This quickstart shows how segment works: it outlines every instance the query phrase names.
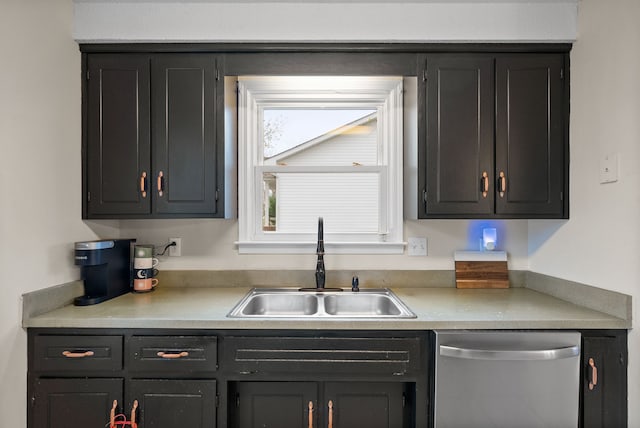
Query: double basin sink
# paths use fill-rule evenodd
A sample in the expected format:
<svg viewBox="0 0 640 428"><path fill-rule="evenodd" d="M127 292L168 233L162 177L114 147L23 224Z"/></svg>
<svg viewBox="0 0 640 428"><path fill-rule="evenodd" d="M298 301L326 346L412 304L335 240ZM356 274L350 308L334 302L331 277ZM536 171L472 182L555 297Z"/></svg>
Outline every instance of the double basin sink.
<svg viewBox="0 0 640 428"><path fill-rule="evenodd" d="M236 318L368 318L416 318L415 314L389 289L364 289L358 292L342 291L328 291L318 292L284 288L270 289L256 289L251 290L233 309L227 317Z"/></svg>

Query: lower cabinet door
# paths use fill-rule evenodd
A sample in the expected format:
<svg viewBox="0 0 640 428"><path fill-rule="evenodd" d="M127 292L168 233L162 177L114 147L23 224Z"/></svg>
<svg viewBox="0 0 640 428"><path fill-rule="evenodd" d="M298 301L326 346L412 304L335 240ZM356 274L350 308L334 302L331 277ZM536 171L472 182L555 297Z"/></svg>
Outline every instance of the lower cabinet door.
<svg viewBox="0 0 640 428"><path fill-rule="evenodd" d="M30 426L34 428L68 428L109 427L110 413L115 399L118 403L118 409L121 409L123 393L123 379L39 379L34 383L32 422Z"/></svg>
<svg viewBox="0 0 640 428"><path fill-rule="evenodd" d="M318 426L318 417L316 409L317 397L317 383L313 382L237 382L234 388L234 396L229 397L230 401L235 399L235 408L231 411L234 422L230 426L240 428L312 428Z"/></svg>
<svg viewBox="0 0 640 428"><path fill-rule="evenodd" d="M238 382L233 385L230 399L232 423L228 426L239 428L317 428L402 428L411 426L411 412L405 411L405 384L397 382Z"/></svg>
<svg viewBox="0 0 640 428"><path fill-rule="evenodd" d="M127 382L127 397L128 409L124 412L129 416L130 410L134 405L134 401L138 401L137 414L138 428L214 428L216 424L216 380L157 380L137 379Z"/></svg>
<svg viewBox="0 0 640 428"><path fill-rule="evenodd" d="M406 426L406 421L404 409L404 384L395 382L327 382L324 388L324 412L329 427L336 428L351 428L355 427L378 428L402 428Z"/></svg>
<svg viewBox="0 0 640 428"><path fill-rule="evenodd" d="M627 426L627 337L625 332L607 334L601 333L583 333L582 361L583 365L582 394L582 418L580 426L584 428L611 428Z"/></svg>

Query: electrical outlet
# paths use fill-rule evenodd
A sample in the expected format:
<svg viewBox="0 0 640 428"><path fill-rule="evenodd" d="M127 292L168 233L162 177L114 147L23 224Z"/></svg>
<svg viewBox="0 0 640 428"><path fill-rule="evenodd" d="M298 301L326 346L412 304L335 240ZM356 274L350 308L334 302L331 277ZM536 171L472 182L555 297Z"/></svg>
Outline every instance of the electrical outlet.
<svg viewBox="0 0 640 428"><path fill-rule="evenodd" d="M170 257L181 256L181 238L169 238L169 243L175 242L176 245L174 246L169 247L169 254L168 254Z"/></svg>
<svg viewBox="0 0 640 428"><path fill-rule="evenodd" d="M618 179L618 153L613 153L604 156L600 162L600 183L602 184L616 182Z"/></svg>
<svg viewBox="0 0 640 428"><path fill-rule="evenodd" d="M427 238L423 237L408 237L408 256L427 256Z"/></svg>

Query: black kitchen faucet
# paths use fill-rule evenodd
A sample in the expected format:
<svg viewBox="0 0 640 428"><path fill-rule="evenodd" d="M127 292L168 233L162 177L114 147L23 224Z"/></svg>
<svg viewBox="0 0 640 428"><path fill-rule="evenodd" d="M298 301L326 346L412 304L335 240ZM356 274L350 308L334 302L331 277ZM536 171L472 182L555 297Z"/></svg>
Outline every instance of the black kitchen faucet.
<svg viewBox="0 0 640 428"><path fill-rule="evenodd" d="M318 232L317 251L316 249L317 257L317 262L315 274L316 284L316 289L324 289L325 283L325 268L323 256L324 256L323 228L323 218L319 216L318 223Z"/></svg>
<svg viewBox="0 0 640 428"><path fill-rule="evenodd" d="M317 261L315 273L316 287L314 288L300 288L299 291L314 291L319 292L340 291L344 291L340 288L325 288L325 284L326 274L324 262L324 244L323 221L323 217L318 217L318 237L316 253L317 255Z"/></svg>

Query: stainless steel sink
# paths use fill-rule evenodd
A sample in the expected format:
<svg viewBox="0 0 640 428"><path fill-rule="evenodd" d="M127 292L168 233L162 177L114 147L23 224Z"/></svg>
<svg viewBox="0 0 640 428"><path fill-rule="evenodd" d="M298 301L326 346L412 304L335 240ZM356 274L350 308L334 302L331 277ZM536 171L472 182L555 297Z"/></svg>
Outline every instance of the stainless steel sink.
<svg viewBox="0 0 640 428"><path fill-rule="evenodd" d="M299 291L295 289L281 288L279 289L252 289L232 310L227 316L233 318L395 318L416 318L415 314L392 292L388 289L363 289L358 292L345 291L341 292L327 292Z"/></svg>
<svg viewBox="0 0 640 428"><path fill-rule="evenodd" d="M326 314L342 316L358 316L362 315L369 316L373 315L378 316L398 316L402 314L402 308L389 295L383 294L362 294L358 293L340 294L336 294L324 297L324 306Z"/></svg>
<svg viewBox="0 0 640 428"><path fill-rule="evenodd" d="M288 293L260 293L256 294L252 294L250 298L243 300L244 303L240 309L239 314L242 316L307 316L317 313L318 307L318 301L315 296L301 293L296 294Z"/></svg>

